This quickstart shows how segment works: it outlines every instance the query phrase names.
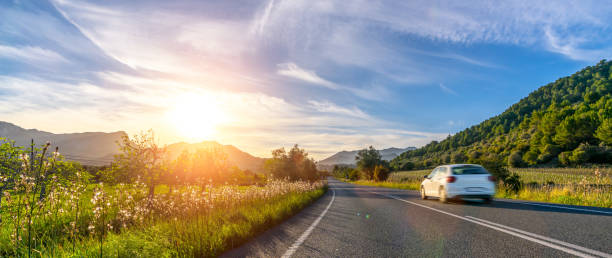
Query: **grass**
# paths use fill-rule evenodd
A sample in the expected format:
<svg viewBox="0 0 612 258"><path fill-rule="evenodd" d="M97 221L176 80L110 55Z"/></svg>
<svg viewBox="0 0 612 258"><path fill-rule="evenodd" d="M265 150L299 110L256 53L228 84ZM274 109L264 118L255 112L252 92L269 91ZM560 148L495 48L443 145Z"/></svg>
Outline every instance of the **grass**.
<svg viewBox="0 0 612 258"><path fill-rule="evenodd" d="M575 205L590 206L612 208L612 168L512 168L509 172L518 174L525 185L518 193L509 192L500 183L495 197L513 199ZM402 171L391 173L388 179L382 182L366 181L362 180L350 182L354 184L412 190L418 190L423 179L423 176L429 174L432 170L417 170L413 171Z"/></svg>
<svg viewBox="0 0 612 258"><path fill-rule="evenodd" d="M566 186L564 187L542 187L534 188L526 187L522 189L517 193L511 193L504 190L503 188L498 190L495 197L500 198L545 202L552 203L572 205L591 206L597 207L612 208L612 193L610 190L586 189L581 189L577 186Z"/></svg>
<svg viewBox="0 0 612 258"><path fill-rule="evenodd" d="M327 188L322 182L312 183L304 182L270 181L264 186L223 186L201 189L199 187L187 186L170 190L163 186L156 190L155 199L149 200L146 196L147 190L142 185L94 186L83 186L84 192L80 194L78 220L75 215L74 201L69 201L73 193L66 189L56 189L57 199L47 198L45 205L35 210L32 228L33 242L32 255L38 257L44 256L61 257L174 257L178 256L201 257L212 257L240 244L297 212L323 194ZM28 245L24 234L23 217L16 216L19 210L18 197L24 197L14 193L10 201L3 201L2 224L0 230L0 257L28 256ZM22 231L20 235L15 234L17 227Z"/></svg>
<svg viewBox="0 0 612 258"><path fill-rule="evenodd" d="M178 256L199 257L213 257L241 244L299 211L325 193L326 188L321 188L303 193L292 193L274 198L273 200L257 202L250 205L231 210L223 209L217 209L212 214L184 220L172 220L141 229L135 230L127 230L118 234L114 233L107 236L104 247L104 253L112 257L174 257ZM68 250L59 250L52 255L56 257L91 257L99 254L99 250L96 245L96 240L91 239L80 243L76 251Z"/></svg>
<svg viewBox="0 0 612 258"><path fill-rule="evenodd" d="M529 183L532 182L540 184L547 184L551 183L558 184L577 184L584 181L599 184L612 184L612 168L599 168L601 176L596 176L593 168L512 168L510 171L518 174L525 183Z"/></svg>
<svg viewBox="0 0 612 258"><path fill-rule="evenodd" d="M420 184L420 182L409 182L401 183L388 181L384 181L378 182L365 180L351 181L344 180L342 181L349 182L355 184L370 186L379 187L383 187L400 189L411 190L419 190Z"/></svg>

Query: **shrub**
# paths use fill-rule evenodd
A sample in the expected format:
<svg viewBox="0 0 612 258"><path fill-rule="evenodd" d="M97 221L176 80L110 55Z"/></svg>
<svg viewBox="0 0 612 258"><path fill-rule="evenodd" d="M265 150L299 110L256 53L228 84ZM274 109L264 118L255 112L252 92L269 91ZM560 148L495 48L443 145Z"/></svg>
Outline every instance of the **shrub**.
<svg viewBox="0 0 612 258"><path fill-rule="evenodd" d="M572 154L572 152L570 151L564 151L566 152L561 152L558 157L560 163L566 166L569 166L571 164L570 157Z"/></svg>
<svg viewBox="0 0 612 258"><path fill-rule="evenodd" d="M527 152L523 155L523 160L529 164L529 165L533 165L537 164L538 157L538 153L534 150L531 150Z"/></svg>
<svg viewBox="0 0 612 258"><path fill-rule="evenodd" d="M505 181L505 180L507 176L508 178L509 172L507 168L503 166L503 162L499 160L491 159L483 159L485 160L480 160L480 164L499 180Z"/></svg>
<svg viewBox="0 0 612 258"><path fill-rule="evenodd" d="M451 162L454 163L462 163L466 161L467 159L467 157L461 152L459 152L452 155L451 156Z"/></svg>
<svg viewBox="0 0 612 258"><path fill-rule="evenodd" d="M514 151L508 158L508 166L511 167L522 167L524 164L520 151Z"/></svg>
<svg viewBox="0 0 612 258"><path fill-rule="evenodd" d="M407 161L405 162L401 165L401 166L399 170L403 170L405 171L414 169L415 166L414 163L410 162L411 161Z"/></svg>
<svg viewBox="0 0 612 258"><path fill-rule="evenodd" d="M382 165L377 165L374 170L374 172L373 179L378 182L383 181L384 181L388 178L389 174L389 169Z"/></svg>
<svg viewBox="0 0 612 258"><path fill-rule="evenodd" d="M522 186L523 186L519 175L515 173L511 174L513 175L508 176L505 178L503 183L506 189L507 189L511 192L515 193L515 194L519 192L522 188Z"/></svg>

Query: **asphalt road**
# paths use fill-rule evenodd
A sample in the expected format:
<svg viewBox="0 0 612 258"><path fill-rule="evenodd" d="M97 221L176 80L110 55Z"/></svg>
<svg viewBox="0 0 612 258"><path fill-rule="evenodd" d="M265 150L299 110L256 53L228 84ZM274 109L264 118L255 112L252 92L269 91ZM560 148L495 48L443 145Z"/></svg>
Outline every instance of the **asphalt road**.
<svg viewBox="0 0 612 258"><path fill-rule="evenodd" d="M430 257L612 257L612 209L521 202L506 200L496 200L489 204L462 201L443 204L435 200L421 200L418 192L356 185L329 179L330 189L323 197L290 219L242 246L225 253L226 257Z"/></svg>

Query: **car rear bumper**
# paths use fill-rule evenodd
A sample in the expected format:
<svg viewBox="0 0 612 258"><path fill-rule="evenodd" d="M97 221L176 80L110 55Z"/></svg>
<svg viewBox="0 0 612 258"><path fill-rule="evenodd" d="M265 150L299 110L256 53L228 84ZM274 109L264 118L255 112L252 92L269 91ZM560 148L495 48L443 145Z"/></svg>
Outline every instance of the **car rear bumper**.
<svg viewBox="0 0 612 258"><path fill-rule="evenodd" d="M450 198L484 198L491 197L495 194L495 190L490 188L481 187L477 187L482 189L475 191L467 191L463 189L448 189L447 193L447 197Z"/></svg>
<svg viewBox="0 0 612 258"><path fill-rule="evenodd" d="M486 198L493 198L491 197L495 194L462 194L458 195L450 196L447 198L468 199L475 198L479 199Z"/></svg>

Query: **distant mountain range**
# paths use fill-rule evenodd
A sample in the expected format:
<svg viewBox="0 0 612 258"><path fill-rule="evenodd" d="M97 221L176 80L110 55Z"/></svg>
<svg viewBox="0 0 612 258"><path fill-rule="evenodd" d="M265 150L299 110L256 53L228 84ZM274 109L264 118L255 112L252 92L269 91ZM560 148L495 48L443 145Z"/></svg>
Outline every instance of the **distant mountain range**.
<svg viewBox="0 0 612 258"><path fill-rule="evenodd" d="M59 145L59 152L68 160L77 161L85 165L105 165L110 164L113 159L114 155L119 153L117 142L120 141L122 136L127 134L122 131L109 133L97 132L74 133L64 134L57 134L41 131L34 129L25 129L11 123L0 121L0 137L11 139L19 146L29 146L32 138L38 147L49 141L53 149ZM216 142L208 141L199 143L187 143L181 142L168 145L167 150L171 159L175 158L185 150L194 152L199 149L222 148L227 155L229 163L237 166L242 169L248 169L254 172L261 172L265 159L253 156L231 145L222 145Z"/></svg>
<svg viewBox="0 0 612 258"><path fill-rule="evenodd" d="M122 131L109 133L97 132L71 133L63 134L55 134L34 129L25 129L11 123L0 121L0 137L11 139L19 146L30 146L32 138L37 147L39 147L49 141L52 149L59 145L59 152L70 160L78 161L83 164L90 165L103 165L108 164L113 160L113 155L118 153L118 148L116 142L120 140L126 133Z"/></svg>
<svg viewBox="0 0 612 258"><path fill-rule="evenodd" d="M318 166L325 166L342 165L340 164L347 165L355 165L356 163L355 158L359 150L354 150L352 151L342 151L337 153L318 162ZM383 160L387 160L388 161L393 159L403 153L410 150L415 150L417 147L398 148L390 148L379 150Z"/></svg>
<svg viewBox="0 0 612 258"><path fill-rule="evenodd" d="M171 159L174 159L180 155L184 150L193 153L199 149L222 149L227 155L227 161L232 164L242 169L247 169L253 172L263 172L263 166L265 159L253 156L251 154L244 152L232 145L223 145L213 141L206 141L198 143L187 143L183 142L171 144L166 147Z"/></svg>

